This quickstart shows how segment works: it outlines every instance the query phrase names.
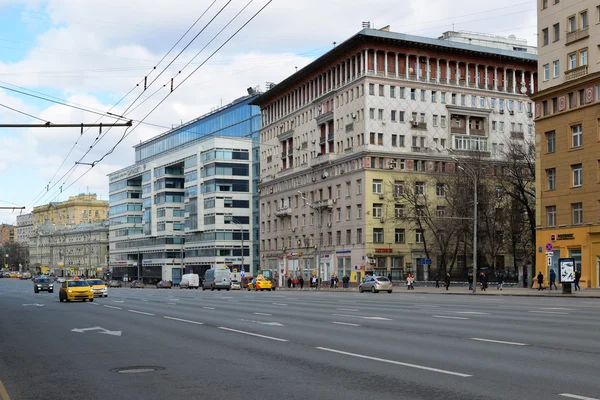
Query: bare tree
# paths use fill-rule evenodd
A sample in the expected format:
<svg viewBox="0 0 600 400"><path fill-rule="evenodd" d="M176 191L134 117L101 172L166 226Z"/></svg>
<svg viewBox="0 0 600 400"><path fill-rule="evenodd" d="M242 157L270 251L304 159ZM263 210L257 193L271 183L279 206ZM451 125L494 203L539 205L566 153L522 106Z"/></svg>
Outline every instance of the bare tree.
<svg viewBox="0 0 600 400"><path fill-rule="evenodd" d="M487 179L478 186L478 232L480 239L480 247L483 251L483 257L488 265L493 271L495 276L497 273L497 261L499 256L505 253L507 249L505 241L507 228L505 207L506 205L506 197L501 189L495 185L495 181Z"/></svg>

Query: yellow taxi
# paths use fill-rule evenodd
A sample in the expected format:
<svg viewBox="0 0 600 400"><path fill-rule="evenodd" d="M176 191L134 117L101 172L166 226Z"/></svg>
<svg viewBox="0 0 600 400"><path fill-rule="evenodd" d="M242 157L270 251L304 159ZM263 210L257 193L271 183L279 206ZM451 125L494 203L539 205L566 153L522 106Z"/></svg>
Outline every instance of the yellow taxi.
<svg viewBox="0 0 600 400"><path fill-rule="evenodd" d="M87 282L90 286L95 297L96 296L103 297L107 297L107 287L106 285L102 280L98 279L88 279Z"/></svg>
<svg viewBox="0 0 600 400"><path fill-rule="evenodd" d="M262 278L257 278L248 283L247 289L250 290L254 289L256 291L260 290L262 291L267 290L271 291L272 289L272 283L270 280Z"/></svg>
<svg viewBox="0 0 600 400"><path fill-rule="evenodd" d="M90 285L84 280L75 279L73 280L67 280L61 284L61 287L59 293L59 298L60 302L66 301L68 302L72 300L81 300L85 302L85 300L89 300L91 303L94 299L94 294Z"/></svg>

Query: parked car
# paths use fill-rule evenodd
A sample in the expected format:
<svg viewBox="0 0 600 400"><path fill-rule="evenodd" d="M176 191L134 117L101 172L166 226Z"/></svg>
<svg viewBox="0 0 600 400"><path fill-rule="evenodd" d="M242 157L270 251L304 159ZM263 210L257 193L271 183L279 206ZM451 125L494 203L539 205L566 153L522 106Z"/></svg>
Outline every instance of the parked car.
<svg viewBox="0 0 600 400"><path fill-rule="evenodd" d="M370 291L373 293L378 293L381 291L387 291L388 293L392 293L392 283L387 278L378 276L372 277L366 277L364 281L359 284L359 292L361 293L365 291Z"/></svg>
<svg viewBox="0 0 600 400"><path fill-rule="evenodd" d="M167 280L160 280L156 285L156 287L160 289L161 288L166 288L171 289L173 285L172 286L172 282Z"/></svg>
<svg viewBox="0 0 600 400"><path fill-rule="evenodd" d="M232 280L231 283L231 290L241 290L242 288L242 286L240 282L235 280Z"/></svg>
<svg viewBox="0 0 600 400"><path fill-rule="evenodd" d="M53 293L53 283L50 279L46 278L37 278L34 282L33 284L35 293L39 293L41 291L48 291L49 293Z"/></svg>
<svg viewBox="0 0 600 400"><path fill-rule="evenodd" d="M145 286L145 284L140 280L135 280L131 282L130 287L131 288L144 288Z"/></svg>
<svg viewBox="0 0 600 400"><path fill-rule="evenodd" d="M122 281L118 280L110 280L108 286L112 288L113 287L122 287Z"/></svg>

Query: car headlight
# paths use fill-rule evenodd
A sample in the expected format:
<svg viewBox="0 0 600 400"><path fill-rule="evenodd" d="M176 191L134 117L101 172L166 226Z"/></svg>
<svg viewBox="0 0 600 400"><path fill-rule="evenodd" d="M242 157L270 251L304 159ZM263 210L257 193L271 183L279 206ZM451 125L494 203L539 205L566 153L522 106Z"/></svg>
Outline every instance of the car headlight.
<svg viewBox="0 0 600 400"><path fill-rule="evenodd" d="M70 289L68 289L68 293L72 293L72 290Z"/></svg>

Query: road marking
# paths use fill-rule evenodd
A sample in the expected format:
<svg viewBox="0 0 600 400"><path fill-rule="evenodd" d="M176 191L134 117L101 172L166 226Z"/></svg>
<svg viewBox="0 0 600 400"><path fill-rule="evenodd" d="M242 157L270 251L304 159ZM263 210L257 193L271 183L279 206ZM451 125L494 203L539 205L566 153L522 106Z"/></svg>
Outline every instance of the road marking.
<svg viewBox="0 0 600 400"><path fill-rule="evenodd" d="M100 306L100 304L96 303L87 303L89 304L97 306Z"/></svg>
<svg viewBox="0 0 600 400"><path fill-rule="evenodd" d="M254 333L238 330L225 327L218 327L218 329L220 329L232 332L248 335L262 338L277 341L284 342L288 342L288 340L269 336L262 335Z"/></svg>
<svg viewBox="0 0 600 400"><path fill-rule="evenodd" d="M564 312L546 311L541 311L535 310L537 311L529 311L527 312L534 313L552 314L566 315L569 315L569 313Z"/></svg>
<svg viewBox="0 0 600 400"><path fill-rule="evenodd" d="M71 330L72 332L83 333L90 331L100 330L103 331L98 333L105 334L116 336L121 336L122 332L123 331L111 331L101 327L97 326L96 327L84 328L76 328Z"/></svg>
<svg viewBox="0 0 600 400"><path fill-rule="evenodd" d="M348 309L342 308L338 308L335 310L342 311L356 312L360 312L359 311L358 309Z"/></svg>
<svg viewBox="0 0 600 400"><path fill-rule="evenodd" d="M167 304L171 305L175 305L178 303L174 303L170 302Z"/></svg>
<svg viewBox="0 0 600 400"><path fill-rule="evenodd" d="M163 317L166 319L168 319L183 322L200 325L204 325L204 323L200 322L183 319L173 317L165 316Z"/></svg>
<svg viewBox="0 0 600 400"><path fill-rule="evenodd" d="M0 383L0 398L3 400L10 400L10 397L3 384L1 380Z"/></svg>
<svg viewBox="0 0 600 400"><path fill-rule="evenodd" d="M332 324L345 325L349 326L353 326L358 327L362 325L358 324L350 323L341 322L331 321Z"/></svg>
<svg viewBox="0 0 600 400"><path fill-rule="evenodd" d="M481 315L489 315L489 313L479 312L462 311L458 311L454 313L460 314L464 314Z"/></svg>
<svg viewBox="0 0 600 400"><path fill-rule="evenodd" d="M148 302L149 300L142 299L143 302Z"/></svg>
<svg viewBox="0 0 600 400"><path fill-rule="evenodd" d="M154 314L145 312L134 310L127 310L130 312L140 314L152 316L156 315Z"/></svg>
<svg viewBox="0 0 600 400"><path fill-rule="evenodd" d="M542 310L556 310L571 311L575 311L574 309L566 308L555 307L553 308L539 308Z"/></svg>
<svg viewBox="0 0 600 400"><path fill-rule="evenodd" d="M496 340L487 339L479 338L470 338L473 340L487 342L502 344L512 345L521 346L528 346L528 344L515 342L502 341Z"/></svg>
<svg viewBox="0 0 600 400"><path fill-rule="evenodd" d="M109 305L105 305L103 306L108 308L121 310L123 308Z"/></svg>
<svg viewBox="0 0 600 400"><path fill-rule="evenodd" d="M352 318L357 318L369 320L375 320L388 321L392 321L392 319L391 319L383 317L372 316L374 317L368 316L351 315L343 314L333 314L334 316L338 316Z"/></svg>
<svg viewBox="0 0 600 400"><path fill-rule="evenodd" d="M321 347L316 347L317 349L339 354L381 362L391 364L397 365L434 372L466 378L468 377L472 377L472 375L466 374L445 370L434 368L413 364L406 363L397 361L374 357L353 353L332 349Z"/></svg>
<svg viewBox="0 0 600 400"><path fill-rule="evenodd" d="M284 303L272 303L273 305L286 306L288 305Z"/></svg>
<svg viewBox="0 0 600 400"><path fill-rule="evenodd" d="M256 312L252 314L258 315L265 316L272 316L272 314L264 313Z"/></svg>
<svg viewBox="0 0 600 400"><path fill-rule="evenodd" d="M203 307L203 309L215 310L214 309L216 308L210 307Z"/></svg>
<svg viewBox="0 0 600 400"><path fill-rule="evenodd" d="M35 306L40 307L45 305L43 304L33 303L35 304L23 304L23 306Z"/></svg>
<svg viewBox="0 0 600 400"><path fill-rule="evenodd" d="M124 303L124 300L113 300L113 302L118 303Z"/></svg>
<svg viewBox="0 0 600 400"><path fill-rule="evenodd" d="M600 399L589 397L572 394L566 393L562 393L564 394L559 394L559 395L564 397L576 399L581 400L600 400Z"/></svg>
<svg viewBox="0 0 600 400"><path fill-rule="evenodd" d="M437 318L450 319L467 320L470 318L462 317L446 316L434 315L431 317Z"/></svg>

